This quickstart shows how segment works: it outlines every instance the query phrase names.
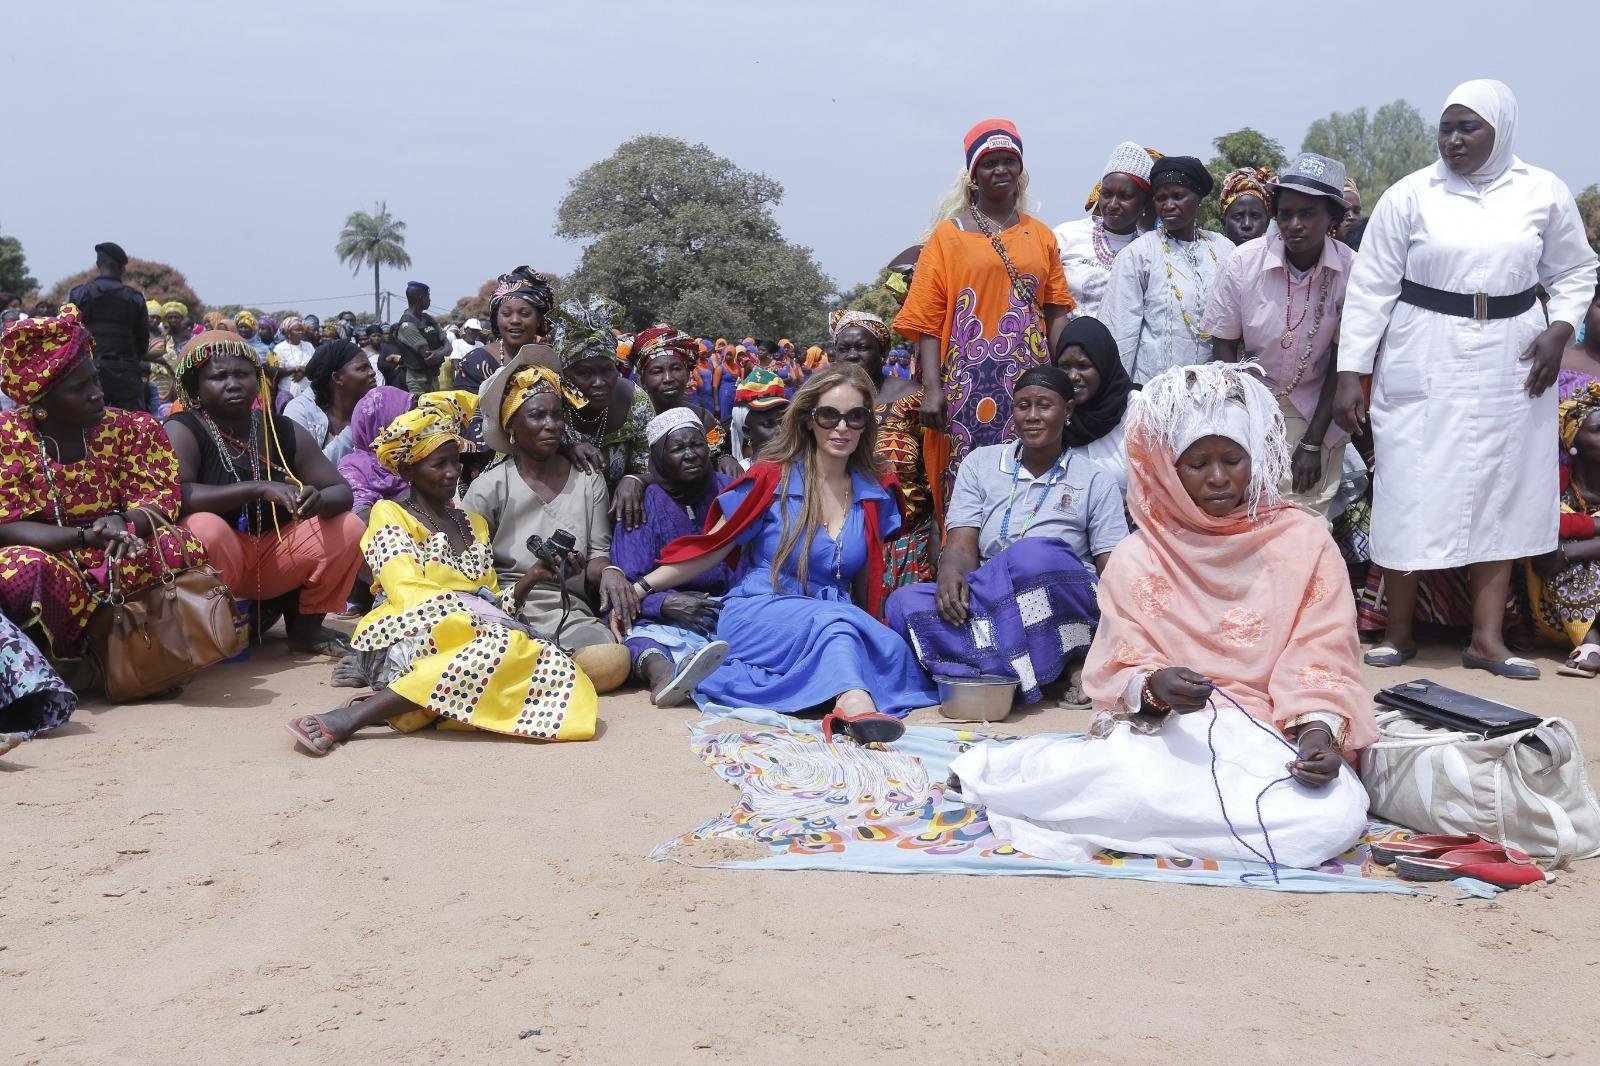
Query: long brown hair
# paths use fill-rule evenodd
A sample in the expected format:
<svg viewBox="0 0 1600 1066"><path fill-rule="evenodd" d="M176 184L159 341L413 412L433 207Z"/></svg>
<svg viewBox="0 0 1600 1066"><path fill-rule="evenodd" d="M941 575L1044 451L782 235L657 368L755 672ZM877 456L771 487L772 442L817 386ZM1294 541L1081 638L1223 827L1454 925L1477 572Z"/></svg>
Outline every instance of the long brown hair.
<svg viewBox="0 0 1600 1066"><path fill-rule="evenodd" d="M884 463L876 456L878 427L875 415L876 391L868 374L857 364L837 364L813 375L796 393L785 415L777 435L757 457L781 465L779 496L783 530L770 567L774 591L781 591L780 576L782 562L800 545L805 545L797 560L796 573L803 588L808 581L809 548L822 521L822 495L820 478L812 476L817 445L811 419L822 395L840 384L857 390L869 412L868 421L846 465L849 470L880 481ZM803 504L797 522L791 522L785 491L795 464L801 465L803 481Z"/></svg>

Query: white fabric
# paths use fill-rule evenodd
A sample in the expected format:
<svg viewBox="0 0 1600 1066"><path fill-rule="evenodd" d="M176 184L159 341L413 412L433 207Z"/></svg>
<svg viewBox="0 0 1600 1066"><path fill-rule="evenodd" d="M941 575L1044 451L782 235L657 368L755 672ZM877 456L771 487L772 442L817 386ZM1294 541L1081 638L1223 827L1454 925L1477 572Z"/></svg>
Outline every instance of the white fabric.
<svg viewBox="0 0 1600 1066"><path fill-rule="evenodd" d="M1091 216L1060 224L1055 230L1065 277L1076 304L1073 316L1097 316L1111 277L1111 267L1101 263L1094 243L1095 218ZM1114 259L1141 235L1136 231L1127 234L1103 233L1107 247Z"/></svg>
<svg viewBox="0 0 1600 1066"><path fill-rule="evenodd" d="M750 409L745 406L736 406L731 414L729 436L730 454L747 471L754 461L754 456L747 454L748 440L745 431L745 423Z"/></svg>
<svg viewBox="0 0 1600 1066"><path fill-rule="evenodd" d="M1006 744L990 743L974 746L951 763L968 801L986 806L988 821L998 839L1033 857L1083 863L1100 849L1176 858L1259 861L1229 830L1212 781L1207 729L1217 752L1217 779L1233 828L1249 847L1287 867L1311 868L1354 847L1366 827L1367 794L1352 770L1343 765L1336 780L1320 790L1291 781L1273 785L1261 799L1261 818L1271 842L1270 853L1256 816L1256 800L1263 788L1285 776L1294 753L1232 706L1171 717L1158 733L1136 734L1124 721L1106 739L1081 741L1034 737Z"/></svg>
<svg viewBox="0 0 1600 1066"><path fill-rule="evenodd" d="M278 368L285 373L279 383L278 387L292 396L297 396L310 390L310 383L303 379L295 380L290 375L290 371L303 371L316 351L310 341L303 341L296 345L287 340L282 340L272 349L276 357Z"/></svg>
<svg viewBox="0 0 1600 1066"><path fill-rule="evenodd" d="M1198 420L1188 425L1181 436L1174 443L1175 455L1180 456L1193 444L1202 437L1216 435L1234 441L1248 452L1251 447L1251 421L1248 413L1242 406L1227 404L1208 421Z"/></svg>
<svg viewBox="0 0 1600 1066"><path fill-rule="evenodd" d="M691 426L704 433L703 423L697 410L687 407L669 409L655 416L647 423L646 430L647 445L652 446L659 440L677 429Z"/></svg>
<svg viewBox="0 0 1600 1066"><path fill-rule="evenodd" d="M1126 141L1115 146L1102 172L1102 177L1114 173L1124 173L1132 175L1148 183L1154 161L1145 148L1136 142Z"/></svg>
<svg viewBox="0 0 1600 1066"><path fill-rule="evenodd" d="M1517 162L1514 152L1518 110L1516 98L1508 86L1496 80L1480 79L1466 82L1459 86L1448 96L1441 113L1454 105L1461 105L1476 113L1494 129L1493 148L1483 167L1469 175L1472 181L1480 183L1496 179Z"/></svg>
<svg viewBox="0 0 1600 1066"><path fill-rule="evenodd" d="M1125 408L1122 419L1117 426L1103 436L1086 445L1071 447L1069 451L1086 459L1114 478L1125 497L1127 492L1128 464L1125 446L1126 425L1131 402L1131 397L1129 407Z"/></svg>
<svg viewBox="0 0 1600 1066"><path fill-rule="evenodd" d="M1348 286L1339 337L1338 370L1372 374L1371 423L1375 448L1371 557L1382 566L1404 571L1437 569L1544 554L1557 546L1558 485L1557 390L1553 387L1534 400L1523 391L1530 365L1519 359L1546 326L1538 303L1518 318L1480 321L1427 311L1398 301L1402 278L1454 293L1516 294L1542 282L1550 294L1548 320L1578 326L1595 291L1596 263L1570 190L1552 173L1514 159L1508 170L1479 190L1440 161L1407 176L1386 192L1373 210Z"/></svg>
<svg viewBox="0 0 1600 1066"><path fill-rule="evenodd" d="M1115 338L1122 361L1133 381L1142 385L1168 367L1208 362L1212 357L1211 340L1196 335L1218 273L1235 246L1222 235L1204 231L1192 248L1198 273L1185 253L1183 242L1171 241L1173 277L1168 279L1159 230L1144 234L1116 256L1098 316ZM1181 308L1174 296L1174 286L1182 297ZM1192 325L1184 323L1182 311L1187 311Z"/></svg>

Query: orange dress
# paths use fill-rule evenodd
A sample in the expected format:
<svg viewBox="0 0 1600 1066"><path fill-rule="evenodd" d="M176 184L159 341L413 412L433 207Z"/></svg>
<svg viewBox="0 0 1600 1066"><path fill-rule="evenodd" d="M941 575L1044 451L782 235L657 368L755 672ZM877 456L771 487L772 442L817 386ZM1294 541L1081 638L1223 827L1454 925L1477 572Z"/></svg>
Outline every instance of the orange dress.
<svg viewBox="0 0 1600 1066"><path fill-rule="evenodd" d="M1044 325L1037 311L1044 306L1075 307L1075 302L1066 283L1056 238L1050 226L1024 213L1017 224L1002 231L1001 239L1024 287L1032 289L1033 299L1016 292L1002 259L990 239L979 231L963 229L950 219L938 224L922 249L908 297L894 323L894 329L915 342L923 336L939 337L943 353L942 376L949 441L930 440L925 443L925 458L938 505L947 494L960 461L974 448L1002 443L1015 437L1011 422L1011 385L1025 369L1050 363Z"/></svg>

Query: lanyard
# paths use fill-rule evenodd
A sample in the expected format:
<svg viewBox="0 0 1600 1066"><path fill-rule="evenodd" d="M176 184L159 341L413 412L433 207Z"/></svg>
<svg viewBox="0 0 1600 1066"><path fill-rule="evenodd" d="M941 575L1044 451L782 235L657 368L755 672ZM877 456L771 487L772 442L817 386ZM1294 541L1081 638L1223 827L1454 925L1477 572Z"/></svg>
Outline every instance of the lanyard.
<svg viewBox="0 0 1600 1066"><path fill-rule="evenodd" d="M1035 521L1045 501L1053 489L1066 475L1069 470L1072 457L1070 450L1065 450L1043 479L1035 478L1023 495L1026 503L1026 493L1043 483L1043 491L1027 516L1027 520L1015 539L1023 539ZM1011 517L1016 500L1021 470L1023 466L1021 456L1021 443L1017 447L1010 491L1000 529L1000 541L1007 545L1013 542L1010 532Z"/></svg>

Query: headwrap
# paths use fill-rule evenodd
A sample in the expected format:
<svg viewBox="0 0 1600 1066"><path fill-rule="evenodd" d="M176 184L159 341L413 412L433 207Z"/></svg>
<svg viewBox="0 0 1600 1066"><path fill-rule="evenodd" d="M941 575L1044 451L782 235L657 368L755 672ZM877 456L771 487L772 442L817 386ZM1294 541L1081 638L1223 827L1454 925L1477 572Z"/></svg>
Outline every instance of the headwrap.
<svg viewBox="0 0 1600 1066"><path fill-rule="evenodd" d="M789 402L782 379L770 371L758 368L752 371L737 383L734 404L758 410Z"/></svg>
<svg viewBox="0 0 1600 1066"><path fill-rule="evenodd" d="M573 390L569 389L555 372L542 365L528 365L519 369L512 374L504 392L499 411L499 426L504 430L516 413L529 399L544 393L556 393L569 405L578 408L586 407L587 401Z"/></svg>
<svg viewBox="0 0 1600 1066"><path fill-rule="evenodd" d="M1497 80L1479 79L1463 83L1450 93L1440 113L1454 105L1466 107L1476 113L1492 128L1494 139L1490 155L1481 168L1466 177L1475 182L1486 183L1497 178L1515 163L1514 147L1519 108L1517 100L1508 86Z"/></svg>
<svg viewBox="0 0 1600 1066"><path fill-rule="evenodd" d="M1055 392L1069 403L1074 402L1076 391L1067 373L1052 365L1033 366L1019 374L1012 387L1012 394L1026 387L1042 387Z"/></svg>
<svg viewBox="0 0 1600 1066"><path fill-rule="evenodd" d="M98 256L102 256L120 267L125 267L129 260L127 253L118 245L113 242L103 242L93 247Z"/></svg>
<svg viewBox="0 0 1600 1066"><path fill-rule="evenodd" d="M1223 180L1220 199L1221 210L1225 213L1233 201L1243 195L1253 195L1259 198L1269 210L1272 199L1267 183L1273 181L1275 177L1270 167L1253 168L1245 167L1236 169L1228 174Z"/></svg>
<svg viewBox="0 0 1600 1066"><path fill-rule="evenodd" d="M397 474L408 464L420 461L444 445L453 441L463 443L464 424L476 411L478 397L473 393L459 390L424 394L417 402L417 406L393 419L374 441L373 450L379 462L389 470Z"/></svg>
<svg viewBox="0 0 1600 1066"><path fill-rule="evenodd" d="M619 363L624 365L628 364L633 354L634 338L630 335L618 333L615 354Z"/></svg>
<svg viewBox="0 0 1600 1066"><path fill-rule="evenodd" d="M1120 425L1126 412L1130 394L1138 389L1123 366L1115 340L1107 327L1094 317L1082 316L1066 324L1055 346L1056 359L1068 345L1082 348L1099 375L1099 387L1095 394L1075 407L1072 418L1064 433L1064 441L1068 447L1081 447L1101 438Z"/></svg>
<svg viewBox="0 0 1600 1066"><path fill-rule="evenodd" d="M1193 190L1203 199L1215 189L1215 181L1205 166L1198 158L1190 156L1165 156L1153 165L1149 181L1152 189L1164 184L1176 184Z"/></svg>
<svg viewBox="0 0 1600 1066"><path fill-rule="evenodd" d="M77 307L70 303L62 306L57 317L20 318L6 326L0 340L0 391L19 405L26 406L45 394L64 376L91 357L94 347L93 336L82 322Z"/></svg>
<svg viewBox="0 0 1600 1066"><path fill-rule="evenodd" d="M1155 149L1144 147L1128 140L1117 145L1103 170L1101 180L1096 182L1086 200L1085 211L1093 212L1097 206L1101 194L1104 177L1114 173L1125 174L1134 179L1147 192L1150 188L1150 179L1153 162L1163 158L1163 153Z"/></svg>
<svg viewBox="0 0 1600 1066"><path fill-rule="evenodd" d="M264 335L269 336L276 334L279 328L279 324L275 317L267 314L262 314L258 320L257 325L258 332Z"/></svg>
<svg viewBox="0 0 1600 1066"><path fill-rule="evenodd" d="M563 371L584 360L597 357L613 358L616 348L616 332L614 326L620 307L604 297L596 296L585 300L569 299L550 312L555 329L552 345L557 354Z"/></svg>
<svg viewBox="0 0 1600 1066"><path fill-rule="evenodd" d="M980 121L969 130L963 140L968 176L974 173L979 162L987 154L1003 151L1013 153L1021 160L1023 153L1022 140L1014 124L1006 119L993 118Z"/></svg>
<svg viewBox="0 0 1600 1066"><path fill-rule="evenodd" d="M1194 442L1208 435L1224 436L1240 445L1252 459L1252 471L1246 498L1249 518L1254 520L1262 510L1283 503L1277 486L1290 469L1285 424L1276 398L1251 372L1257 365L1251 362L1235 364L1212 363L1172 367L1145 383L1129 419L1129 434L1137 428L1160 439L1170 449L1173 463Z"/></svg>
<svg viewBox="0 0 1600 1066"><path fill-rule="evenodd" d="M329 386L332 376L342 367L359 357L365 361L367 355L355 342L344 339L332 339L324 342L317 347L304 369L305 378L319 394Z"/></svg>
<svg viewBox="0 0 1600 1066"><path fill-rule="evenodd" d="M828 364L824 350L819 346L813 345L807 349L805 360L805 367L815 370Z"/></svg>
<svg viewBox="0 0 1600 1066"><path fill-rule="evenodd" d="M157 319L161 318L163 314L163 310L161 302L153 299L147 299L146 304L146 309L148 317Z"/></svg>
<svg viewBox="0 0 1600 1066"><path fill-rule="evenodd" d="M860 326L866 329L876 338L883 349L887 350L890 345L890 331L888 325L877 315L862 311L843 309L830 312L828 323L831 338L836 339L841 331L851 326Z"/></svg>
<svg viewBox="0 0 1600 1066"><path fill-rule="evenodd" d="M174 313L187 317L188 313L188 307L180 301L176 300L171 300L164 303L161 308L163 316Z"/></svg>
<svg viewBox="0 0 1600 1066"><path fill-rule="evenodd" d="M1600 380L1590 382L1558 405L1558 429L1561 447L1565 449L1572 448L1580 430L1590 416L1600 411Z"/></svg>
<svg viewBox="0 0 1600 1066"><path fill-rule="evenodd" d="M526 302L542 315L547 314L555 304L553 292L547 280L529 266L522 265L500 276L489 305L489 331L497 336L496 316L499 308L507 299L518 299Z"/></svg>
<svg viewBox="0 0 1600 1066"><path fill-rule="evenodd" d="M413 398L409 391L391 386L377 386L361 398L353 409L350 422L350 432L354 449L339 460L338 469L350 484L353 492L353 506L370 508L378 499L396 499L407 487L405 481L379 463L373 449L374 441L394 419L411 409Z"/></svg>
<svg viewBox="0 0 1600 1066"><path fill-rule="evenodd" d="M206 329L234 331L232 322L220 312L212 311L202 316L202 323Z"/></svg>
<svg viewBox="0 0 1600 1066"><path fill-rule="evenodd" d="M296 326L304 328L306 324L303 319L298 316L291 315L283 320L279 327L286 339L290 330Z"/></svg>
<svg viewBox="0 0 1600 1066"><path fill-rule="evenodd" d="M665 354L674 355L683 361L686 366L692 366L696 360L696 342L692 337L668 325L658 325L640 332L632 338L632 360L641 373L654 357Z"/></svg>
<svg viewBox="0 0 1600 1066"><path fill-rule="evenodd" d="M248 326L253 329L257 328L258 323L254 314L248 310L242 310L235 315L234 321L236 326Z"/></svg>
<svg viewBox="0 0 1600 1066"><path fill-rule="evenodd" d="M178 386L178 394L185 407L192 409L199 406L197 396L192 393L184 381L219 354L231 355L247 360L260 370L264 364L258 351L236 333L224 330L207 330L195 335L183 345L173 370ZM265 392L264 377L261 390Z"/></svg>
<svg viewBox="0 0 1600 1066"><path fill-rule="evenodd" d="M705 436L705 428L700 416L696 410L688 407L670 408L655 416L647 423L646 430L647 444L652 447L659 441L677 429L691 426Z"/></svg>

